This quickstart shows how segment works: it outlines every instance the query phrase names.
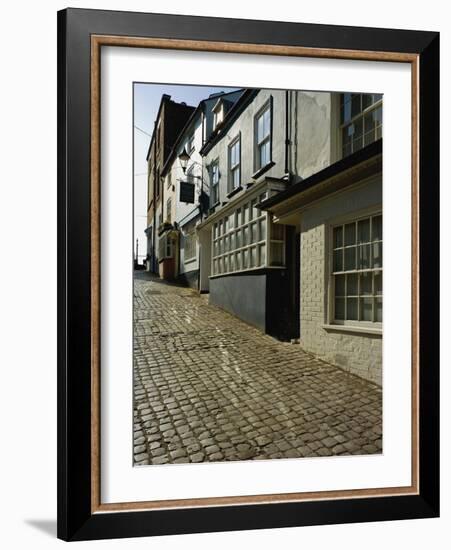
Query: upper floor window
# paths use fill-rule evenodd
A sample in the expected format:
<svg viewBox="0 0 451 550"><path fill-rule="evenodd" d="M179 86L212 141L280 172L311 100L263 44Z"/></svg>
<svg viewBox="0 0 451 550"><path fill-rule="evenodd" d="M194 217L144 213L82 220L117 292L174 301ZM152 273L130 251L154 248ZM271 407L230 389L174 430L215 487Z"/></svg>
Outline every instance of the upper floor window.
<svg viewBox="0 0 451 550"><path fill-rule="evenodd" d="M219 202L219 164L218 159L212 163L210 170L211 185L210 192L210 198L211 206Z"/></svg>
<svg viewBox="0 0 451 550"><path fill-rule="evenodd" d="M268 102L257 115L255 121L255 169L258 170L266 166L271 162L272 132L272 121L271 102Z"/></svg>
<svg viewBox="0 0 451 550"><path fill-rule="evenodd" d="M339 324L378 323L382 322L382 215L379 214L351 221L333 228L332 287L333 297L333 321Z"/></svg>
<svg viewBox="0 0 451 550"><path fill-rule="evenodd" d="M229 146L228 154L229 160L229 192L237 188L241 185L241 138L239 134L232 142Z"/></svg>
<svg viewBox="0 0 451 550"><path fill-rule="evenodd" d="M213 113L213 130L217 130L215 129L223 122L224 116L224 108L223 104L221 100L218 100L218 101L212 109Z"/></svg>
<svg viewBox="0 0 451 550"><path fill-rule="evenodd" d="M340 118L342 142L342 156L344 157L360 149L382 137L382 94L358 94L346 93L341 95L341 113Z"/></svg>

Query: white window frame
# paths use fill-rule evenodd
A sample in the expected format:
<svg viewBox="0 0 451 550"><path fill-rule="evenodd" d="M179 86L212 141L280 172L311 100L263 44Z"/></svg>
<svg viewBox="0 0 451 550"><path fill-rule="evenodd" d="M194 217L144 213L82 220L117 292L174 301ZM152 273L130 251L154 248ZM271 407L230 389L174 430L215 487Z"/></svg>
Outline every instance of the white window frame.
<svg viewBox="0 0 451 550"><path fill-rule="evenodd" d="M374 329L377 331L382 331L383 321L376 321L360 320L361 315L360 308L360 299L365 297L373 299L372 317L375 318L375 302L376 298L380 298L382 302L382 320L383 318L383 286L380 294L376 294L374 286L374 275L379 272L381 276L381 286L383 278L383 234L381 240L375 241L372 240L372 227L373 219L382 215L382 210L378 209L347 216L336 220L329 225L329 248L328 261L329 281L328 285L329 289L328 312L327 326L334 327L351 328ZM344 270L344 250L354 245L345 246L344 241L344 226L351 223L356 224L357 231L357 222L370 219L370 241L364 243L358 244L356 235L356 247L364 245L370 245L370 265L373 252L373 246L376 242L381 243L382 253L382 264L380 268L371 267L362 269ZM357 320L346 319L346 298L348 297L346 287L344 296L345 308L345 319L335 319L336 298L335 293L335 280L337 275L348 275L350 274L358 274L357 281L358 286L356 295L350 297L357 297ZM360 275L364 273L372 273L372 295L364 295L360 293ZM343 269L340 271L334 271L334 251L343 249ZM343 239L342 246L335 248L334 243L334 228L343 227Z"/></svg>
<svg viewBox="0 0 451 550"><path fill-rule="evenodd" d="M174 256L174 243L173 239L166 234L159 237L158 246L159 255L158 258L159 262L166 259L172 259Z"/></svg>
<svg viewBox="0 0 451 550"><path fill-rule="evenodd" d="M229 168L228 173L228 190L230 193L241 186L241 133L239 133L231 142L228 147L228 164ZM234 164L232 164L232 149L238 145L239 149L238 161ZM239 175L238 182L235 186L234 179L234 175L237 171Z"/></svg>
<svg viewBox="0 0 451 550"><path fill-rule="evenodd" d="M219 162L219 157L211 163L210 168L210 176L211 180L210 191L210 203L212 207L219 202L219 185L220 181ZM216 184L214 181L214 167L216 170L217 177ZM214 201L213 194L215 190L217 195Z"/></svg>
<svg viewBox="0 0 451 550"><path fill-rule="evenodd" d="M342 96L344 105L344 94L340 94L339 105L339 118L341 158L344 158L370 144L382 137L383 123L383 98L381 97L367 107L361 110L355 115L347 121L342 121L342 116L341 112L342 108ZM354 146L356 141L353 137L351 140L351 151L345 154L344 149L345 146L344 137L345 130L349 127L354 125L361 119L362 122L361 146ZM375 129L373 138L366 140L367 132L365 132L365 117L374 111L378 110L380 107L381 111L381 115L382 119L380 124ZM350 94L360 96L360 102L362 106L362 96L375 95L381 95L379 94Z"/></svg>
<svg viewBox="0 0 451 550"><path fill-rule="evenodd" d="M230 210L214 223L212 228L211 251L211 278L230 274L263 269L286 269L285 251L286 247L286 227L281 225L282 233L282 239L273 239L273 223L268 212L257 209L255 205L269 197L267 192L263 192L258 195L254 195L237 205L234 210ZM282 244L282 265L272 265L272 243ZM254 249L256 261L254 265L249 265ZM263 223L265 228L263 237L261 230ZM254 226L256 238L252 238ZM260 257L264 250L264 262ZM236 245L237 241L237 235L239 235L239 246ZM244 244L244 234L248 235ZM243 267L245 258L247 267Z"/></svg>
<svg viewBox="0 0 451 550"><path fill-rule="evenodd" d="M254 118L254 170L257 172L264 169L267 166L271 164L272 160L273 123L273 108L272 95L257 112ZM258 139L258 120L269 110L269 133L263 137L259 142ZM267 162L263 165L260 164L260 149L264 144L269 143L269 157Z"/></svg>

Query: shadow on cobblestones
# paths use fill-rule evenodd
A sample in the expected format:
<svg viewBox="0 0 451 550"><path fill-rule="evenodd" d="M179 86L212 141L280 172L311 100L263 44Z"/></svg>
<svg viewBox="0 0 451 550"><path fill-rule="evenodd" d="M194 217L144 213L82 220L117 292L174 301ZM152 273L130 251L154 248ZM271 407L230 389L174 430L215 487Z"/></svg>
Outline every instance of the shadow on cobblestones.
<svg viewBox="0 0 451 550"><path fill-rule="evenodd" d="M257 459L291 458L359 454L373 454L382 452L382 392L378 387L329 364L318 360L303 351L300 346L277 341L207 302L191 289L165 283L147 273L139 272L134 281L134 458L135 465Z"/></svg>

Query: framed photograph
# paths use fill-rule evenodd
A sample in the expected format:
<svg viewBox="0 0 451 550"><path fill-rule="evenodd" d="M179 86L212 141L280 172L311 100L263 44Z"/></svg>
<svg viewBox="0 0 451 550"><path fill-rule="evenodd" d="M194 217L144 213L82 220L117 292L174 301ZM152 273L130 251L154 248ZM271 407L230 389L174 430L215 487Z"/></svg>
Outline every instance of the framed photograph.
<svg viewBox="0 0 451 550"><path fill-rule="evenodd" d="M432 517L439 515L438 204L439 190L439 34L430 32L75 9L58 12L58 199L59 203L58 534L64 541Z"/></svg>

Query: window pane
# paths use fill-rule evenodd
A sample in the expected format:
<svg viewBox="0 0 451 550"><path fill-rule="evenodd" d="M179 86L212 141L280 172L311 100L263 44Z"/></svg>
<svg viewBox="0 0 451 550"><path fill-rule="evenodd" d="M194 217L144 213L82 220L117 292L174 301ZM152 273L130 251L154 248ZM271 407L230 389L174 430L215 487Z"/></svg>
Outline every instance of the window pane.
<svg viewBox="0 0 451 550"><path fill-rule="evenodd" d="M336 272L343 271L343 249L338 249L340 250L335 250L333 254L334 256L334 266L333 271Z"/></svg>
<svg viewBox="0 0 451 550"><path fill-rule="evenodd" d="M242 211L243 211L242 220L243 224L248 222L249 220L249 211L247 203L245 206L244 204Z"/></svg>
<svg viewBox="0 0 451 550"><path fill-rule="evenodd" d="M242 267L243 269L247 269L248 267L248 249L244 249L242 252Z"/></svg>
<svg viewBox="0 0 451 550"><path fill-rule="evenodd" d="M373 319L372 309L373 305L373 299L371 298L361 298L360 301L360 312L361 320L366 321L372 321Z"/></svg>
<svg viewBox="0 0 451 550"><path fill-rule="evenodd" d="M250 267L255 267L257 264L257 250L256 246L254 246L250 248Z"/></svg>
<svg viewBox="0 0 451 550"><path fill-rule="evenodd" d="M257 143L260 143L264 136L263 127L263 116L259 116L257 122Z"/></svg>
<svg viewBox="0 0 451 550"><path fill-rule="evenodd" d="M259 240L265 240L266 238L266 218L262 218L264 219L259 220Z"/></svg>
<svg viewBox="0 0 451 550"><path fill-rule="evenodd" d="M347 276L347 288L346 295L349 296L357 296L358 294L358 275L356 274L350 274L348 275Z"/></svg>
<svg viewBox="0 0 451 550"><path fill-rule="evenodd" d="M255 222L251 224L251 241L252 243L256 243L258 239L257 234L257 223Z"/></svg>
<svg viewBox="0 0 451 550"><path fill-rule="evenodd" d="M342 120L342 124L348 122L351 118L351 94L343 94L344 102L342 108L341 116Z"/></svg>
<svg viewBox="0 0 451 550"><path fill-rule="evenodd" d="M231 254L229 257L229 269L230 271L234 271L235 267L234 266L234 258L235 258L234 254Z"/></svg>
<svg viewBox="0 0 451 550"><path fill-rule="evenodd" d="M213 260L213 274L216 274L217 272L217 260L215 260L217 259Z"/></svg>
<svg viewBox="0 0 451 550"><path fill-rule="evenodd" d="M264 112L263 117L264 121L263 125L264 129L264 135L265 137L269 135L270 133L270 110L269 108Z"/></svg>
<svg viewBox="0 0 451 550"><path fill-rule="evenodd" d="M374 241L378 240L382 240L382 216L376 216L372 218L372 240Z"/></svg>
<svg viewBox="0 0 451 550"><path fill-rule="evenodd" d="M259 246L259 263L262 267L263 266L266 264L266 245L264 244L260 245Z"/></svg>
<svg viewBox="0 0 451 550"><path fill-rule="evenodd" d="M343 230L342 226L340 226L334 228L333 234L334 248L338 248L343 246Z"/></svg>
<svg viewBox="0 0 451 550"><path fill-rule="evenodd" d="M361 112L361 95L359 94L352 94L351 105L351 116L353 117Z"/></svg>
<svg viewBox="0 0 451 550"><path fill-rule="evenodd" d="M382 242L375 242L377 243L373 243L373 268L381 268L382 266Z"/></svg>
<svg viewBox="0 0 451 550"><path fill-rule="evenodd" d="M241 209L237 209L236 213L235 214L235 227L239 227L241 224Z"/></svg>
<svg viewBox="0 0 451 550"><path fill-rule="evenodd" d="M335 278L335 296L338 297L344 297L345 295L345 275L336 275Z"/></svg>
<svg viewBox="0 0 451 550"><path fill-rule="evenodd" d="M240 172L240 167L238 166L239 167L235 169L234 174L234 186L237 187L240 185L240 177L241 179Z"/></svg>
<svg viewBox="0 0 451 550"><path fill-rule="evenodd" d="M351 245L355 244L355 228L356 224L354 223L350 223L352 224L346 224L345 227L345 246Z"/></svg>
<svg viewBox="0 0 451 550"><path fill-rule="evenodd" d="M344 320L345 318L345 299L343 298L336 298L335 303L335 319L340 320Z"/></svg>
<svg viewBox="0 0 451 550"><path fill-rule="evenodd" d="M235 254L235 261L236 269L239 270L241 269L241 252L239 252Z"/></svg>
<svg viewBox="0 0 451 550"><path fill-rule="evenodd" d="M344 270L355 270L356 268L356 247L350 247L344 249Z"/></svg>
<svg viewBox="0 0 451 550"><path fill-rule="evenodd" d="M235 242L235 244L236 248L240 248L242 246L241 237L241 229L240 229L236 231Z"/></svg>
<svg viewBox="0 0 451 550"><path fill-rule="evenodd" d="M362 110L363 110L370 106L373 102L373 98L372 94L362 94Z"/></svg>
<svg viewBox="0 0 451 550"><path fill-rule="evenodd" d="M349 320L358 320L358 311L357 298L347 298L346 301L347 308L346 311L346 319Z"/></svg>
<svg viewBox="0 0 451 550"><path fill-rule="evenodd" d="M369 218L364 220L360 220L358 223L357 232L357 239L359 243L366 243L370 242L370 222Z"/></svg>
<svg viewBox="0 0 451 550"><path fill-rule="evenodd" d="M359 117L354 123L354 132L353 139L355 140L363 135L363 118Z"/></svg>
<svg viewBox="0 0 451 550"><path fill-rule="evenodd" d="M228 260L228 256L227 254L224 258L224 272L228 272L229 270Z"/></svg>
<svg viewBox="0 0 451 550"><path fill-rule="evenodd" d="M382 298L376 298L375 301L375 321L378 322L382 322Z"/></svg>
<svg viewBox="0 0 451 550"><path fill-rule="evenodd" d="M249 244L249 238L248 240L249 234L249 228L248 226L244 226L242 229L242 246L247 246L245 245Z"/></svg>
<svg viewBox="0 0 451 550"><path fill-rule="evenodd" d="M382 107L379 107L373 111L373 118L375 126L379 126L378 127L382 125Z"/></svg>
<svg viewBox="0 0 451 550"><path fill-rule="evenodd" d="M257 218L259 216L259 212L257 208L256 209L257 200L255 199L253 199L251 203L251 215L253 219Z"/></svg>
<svg viewBox="0 0 451 550"><path fill-rule="evenodd" d="M374 293L378 295L382 295L382 272L376 272L374 275Z"/></svg>
<svg viewBox="0 0 451 550"><path fill-rule="evenodd" d="M371 245L360 245L359 248L359 257L358 268L361 269L369 269L370 267L370 257Z"/></svg>
<svg viewBox="0 0 451 550"><path fill-rule="evenodd" d="M362 273L360 276L360 294L363 295L372 295L372 275L371 271L366 273Z"/></svg>

